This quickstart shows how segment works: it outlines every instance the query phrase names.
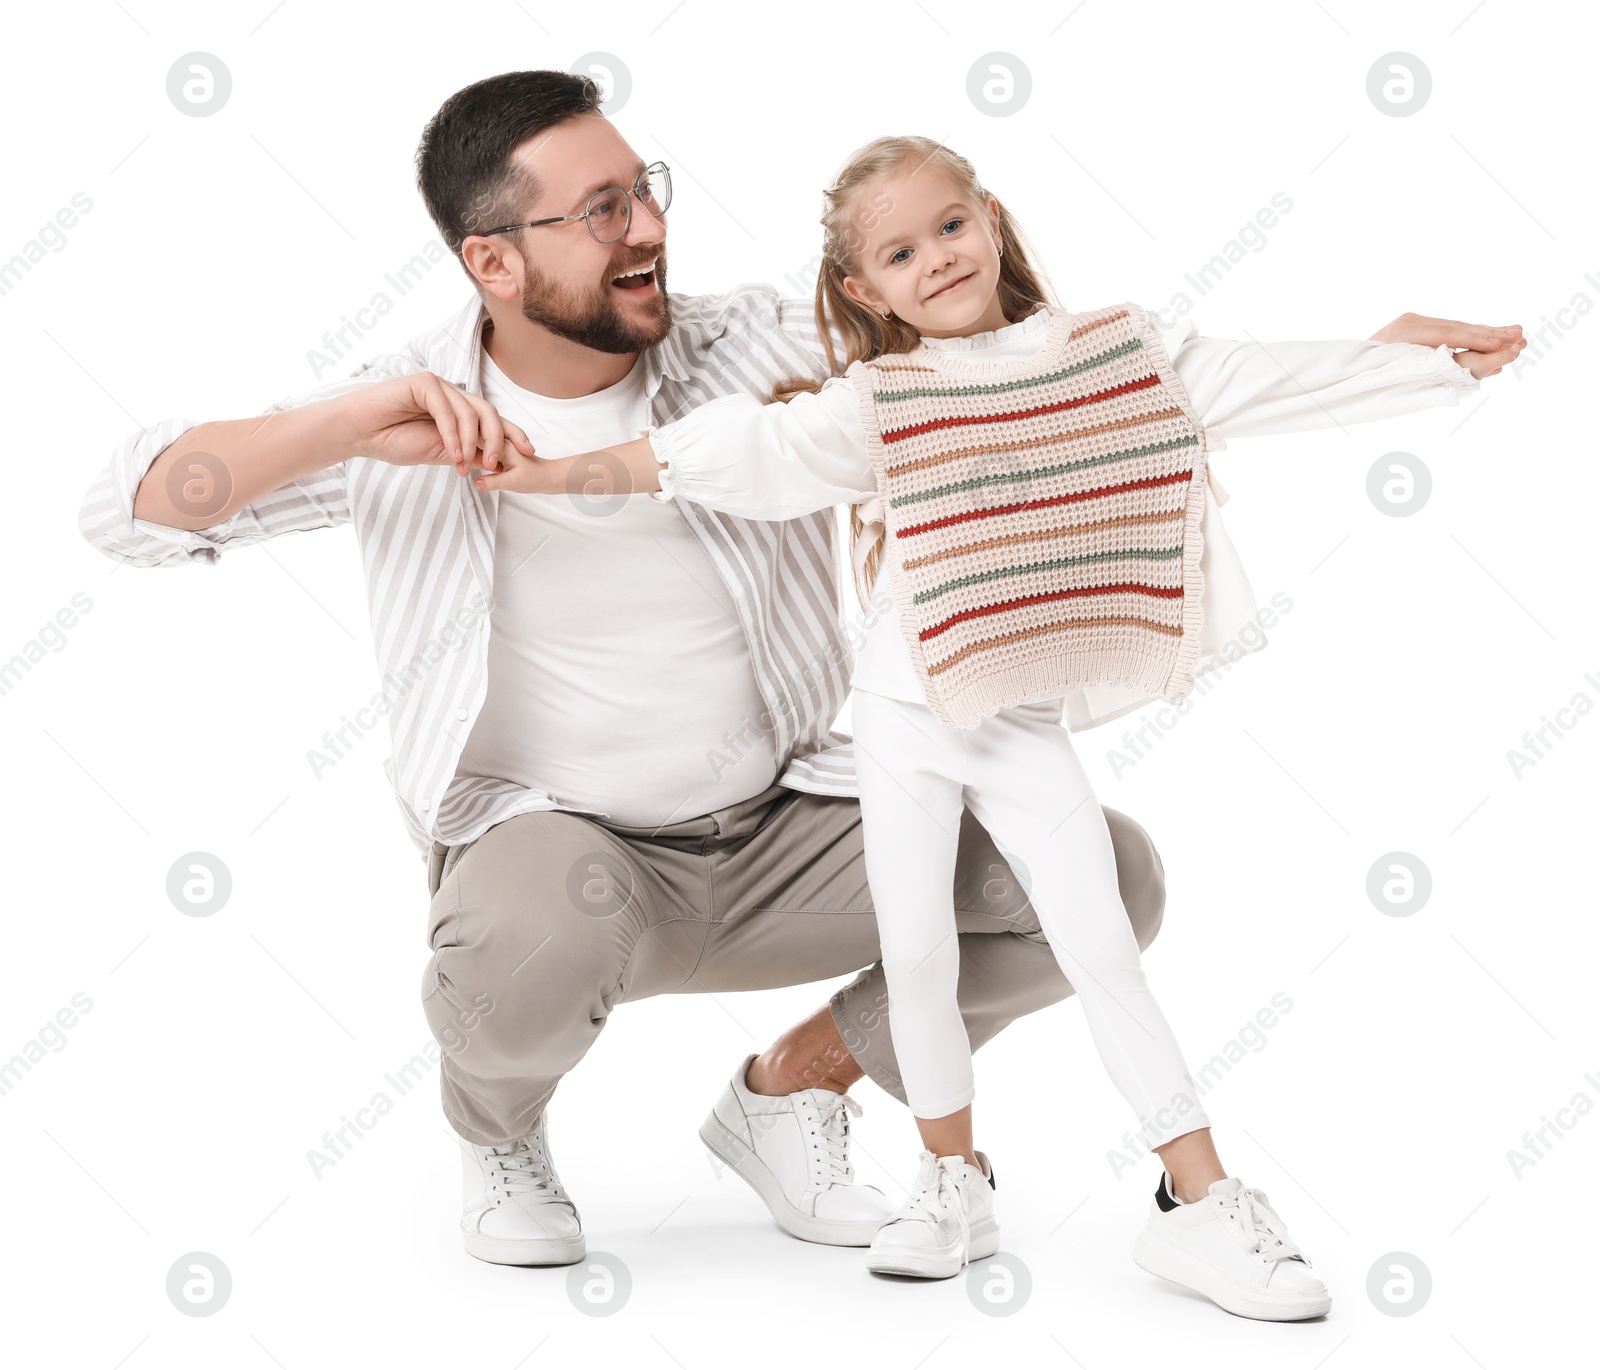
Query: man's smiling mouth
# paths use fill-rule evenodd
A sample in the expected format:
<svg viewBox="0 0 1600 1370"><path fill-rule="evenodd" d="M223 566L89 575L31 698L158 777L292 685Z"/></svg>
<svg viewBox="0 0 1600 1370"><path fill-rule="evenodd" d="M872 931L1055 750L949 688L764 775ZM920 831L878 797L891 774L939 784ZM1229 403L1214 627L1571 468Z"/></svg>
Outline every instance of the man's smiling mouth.
<svg viewBox="0 0 1600 1370"><path fill-rule="evenodd" d="M656 283L655 271L657 259L652 260L616 277L612 278L611 284L616 288L632 292L640 292L654 290Z"/></svg>

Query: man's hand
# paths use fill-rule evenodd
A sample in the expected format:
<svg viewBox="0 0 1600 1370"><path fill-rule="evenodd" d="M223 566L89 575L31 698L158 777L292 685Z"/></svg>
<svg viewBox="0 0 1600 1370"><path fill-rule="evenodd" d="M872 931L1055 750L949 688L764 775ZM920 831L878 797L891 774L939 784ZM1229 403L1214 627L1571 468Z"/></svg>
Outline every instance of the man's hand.
<svg viewBox="0 0 1600 1370"><path fill-rule="evenodd" d="M1526 345L1520 325L1497 327L1471 325L1458 321L1405 313L1372 336L1374 341L1415 343L1433 348L1445 343L1455 350L1454 360L1478 379L1497 374L1503 366L1516 358Z"/></svg>
<svg viewBox="0 0 1600 1370"><path fill-rule="evenodd" d="M533 454L533 447L520 427L501 418L490 403L424 371L405 376L368 382L339 395L245 419L212 421L189 428L152 460L134 493L133 518L194 531L218 525L261 497L353 457L366 456L399 465L453 465L466 478L474 466L495 470L500 456L509 452ZM190 487L204 492L204 499L190 498Z"/></svg>
<svg viewBox="0 0 1600 1370"><path fill-rule="evenodd" d="M501 453L519 453L531 457L534 450L523 429L500 416L490 403L425 370L364 386L330 402L336 405L349 434L347 440L353 452L397 465L454 465L463 477L475 467L496 470Z"/></svg>

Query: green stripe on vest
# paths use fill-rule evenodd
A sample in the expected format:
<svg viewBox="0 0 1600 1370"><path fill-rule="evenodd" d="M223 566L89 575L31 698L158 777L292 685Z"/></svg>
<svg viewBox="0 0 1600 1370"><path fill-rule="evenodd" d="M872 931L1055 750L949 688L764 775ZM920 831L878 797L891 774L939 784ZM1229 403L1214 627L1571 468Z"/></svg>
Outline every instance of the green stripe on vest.
<svg viewBox="0 0 1600 1370"><path fill-rule="evenodd" d="M926 397L957 397L1005 393L1048 384L1098 368L1121 356L1142 349L1142 343L1135 338L1107 351L1063 369L1041 376L1024 377L1012 381L956 387L924 387L895 391L873 391L873 399L880 403Z"/></svg>
<svg viewBox="0 0 1600 1370"><path fill-rule="evenodd" d="M1198 445L1197 437L1190 436L1161 443L1151 444L1134 449L1028 471L1008 472L951 483L928 491L914 492L892 498L889 503L893 508L934 499L951 493L1001 483L1033 480L1091 467Z"/></svg>
<svg viewBox="0 0 1600 1370"><path fill-rule="evenodd" d="M930 601L958 589L1006 577L1108 561L1134 559L1169 560L1182 555L1183 549L1181 545L1163 549L1124 549L1011 566L961 577L915 595L913 601L918 604Z"/></svg>

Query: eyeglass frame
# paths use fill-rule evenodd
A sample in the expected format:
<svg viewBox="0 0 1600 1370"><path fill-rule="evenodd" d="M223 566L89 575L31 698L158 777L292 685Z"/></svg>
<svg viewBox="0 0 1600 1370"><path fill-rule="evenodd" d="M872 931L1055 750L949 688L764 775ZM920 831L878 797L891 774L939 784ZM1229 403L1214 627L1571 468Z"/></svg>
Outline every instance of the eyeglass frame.
<svg viewBox="0 0 1600 1370"><path fill-rule="evenodd" d="M597 191L586 200L584 210L576 214L552 217L489 229L476 236L489 236L519 229L567 222L582 218L588 222L594 200L610 194L619 194L623 197L624 213L624 228L622 233L609 242L615 242L626 236L631 228L631 206L633 198L639 198L639 185L658 169L666 178L666 202L662 205L660 215L646 209L658 222L666 212L672 200L672 187L670 169L666 163L658 161L646 166L631 188L607 187ZM601 242L590 221L585 224L596 242Z"/></svg>

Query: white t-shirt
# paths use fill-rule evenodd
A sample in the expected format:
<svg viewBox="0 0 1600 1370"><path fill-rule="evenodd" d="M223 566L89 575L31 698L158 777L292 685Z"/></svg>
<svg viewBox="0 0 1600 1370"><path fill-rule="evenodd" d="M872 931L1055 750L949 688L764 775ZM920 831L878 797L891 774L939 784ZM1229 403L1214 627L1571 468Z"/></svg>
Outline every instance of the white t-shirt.
<svg viewBox="0 0 1600 1370"><path fill-rule="evenodd" d="M549 794L567 808L600 814L621 825L654 826L708 813L757 794L777 779L776 758L746 640L728 589L678 508L640 495L621 497L609 505L557 496L500 491L496 519L494 598L490 621L487 695L465 745L456 773L508 780ZM567 400L539 395L513 383L484 352L483 395L502 415L524 428L542 460L589 452L638 437L650 423L643 364L606 390Z"/></svg>

